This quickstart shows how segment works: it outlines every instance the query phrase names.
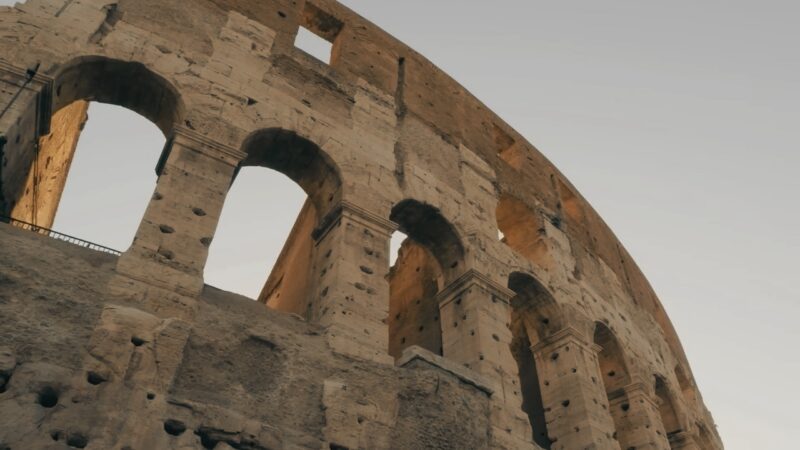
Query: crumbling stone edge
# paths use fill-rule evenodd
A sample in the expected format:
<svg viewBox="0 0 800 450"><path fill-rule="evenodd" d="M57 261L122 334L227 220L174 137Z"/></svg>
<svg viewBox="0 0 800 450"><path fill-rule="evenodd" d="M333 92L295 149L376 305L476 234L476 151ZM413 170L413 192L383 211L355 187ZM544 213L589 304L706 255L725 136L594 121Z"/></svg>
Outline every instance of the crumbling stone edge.
<svg viewBox="0 0 800 450"><path fill-rule="evenodd" d="M419 346L414 345L409 347L404 350L401 356L396 362L396 366L407 368L415 361L421 361L433 367L446 372L454 376L464 383L471 385L484 392L491 397L494 392L486 379L477 373Z"/></svg>

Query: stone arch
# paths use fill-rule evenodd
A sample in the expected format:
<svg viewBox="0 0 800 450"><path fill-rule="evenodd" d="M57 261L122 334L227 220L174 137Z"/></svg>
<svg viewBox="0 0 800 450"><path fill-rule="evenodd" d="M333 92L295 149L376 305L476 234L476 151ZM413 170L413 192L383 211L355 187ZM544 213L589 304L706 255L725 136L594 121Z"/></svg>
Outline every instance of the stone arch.
<svg viewBox="0 0 800 450"><path fill-rule="evenodd" d="M661 419L662 429L670 443L672 447L672 439L683 430L673 401L673 397L666 380L663 376L656 374L654 377L654 391L658 401L659 414Z"/></svg>
<svg viewBox="0 0 800 450"><path fill-rule="evenodd" d="M334 206L339 204L342 198L342 186L341 171L331 157L315 143L293 131L280 128L270 128L253 132L244 142L243 149L247 156L241 163L240 167L256 166L268 168L284 174L303 188L313 205L315 213L320 220Z"/></svg>
<svg viewBox="0 0 800 450"><path fill-rule="evenodd" d="M623 350L613 330L605 323L597 320L593 334L593 342L600 348L598 352L598 361L603 385L611 414L617 434L617 438L622 448L636 447L630 434L631 430L629 415L638 413L638 411L631 411L631 407L640 409L641 405L632 405L625 388L632 382Z"/></svg>
<svg viewBox="0 0 800 450"><path fill-rule="evenodd" d="M341 172L330 156L315 143L293 131L281 128L266 128L251 133L243 142L242 149L244 156L233 175L231 186L235 184L240 171L246 168L266 168L284 175L302 188L307 197L258 297L258 301L276 310L307 316L316 288L312 274L319 249L315 245L318 231L324 227L342 198L342 187Z"/></svg>
<svg viewBox="0 0 800 450"><path fill-rule="evenodd" d="M554 333L563 328L563 319L560 309L552 295L537 279L525 273L515 272L510 275L508 287L516 293L511 302L512 308L511 329L512 333L511 352L517 364L519 380L519 387L522 397L522 408L528 417L532 431L532 439L542 448L549 449L552 443L548 430L541 390L543 381L542 373L536 362L532 348Z"/></svg>
<svg viewBox="0 0 800 450"><path fill-rule="evenodd" d="M535 212L521 200L508 194L501 194L496 209L496 219L501 241L533 263L545 268L551 267L552 260L546 240L546 226L541 216Z"/></svg>
<svg viewBox="0 0 800 450"><path fill-rule="evenodd" d="M595 323L594 338L594 343L601 347L598 356L600 367L602 374L604 386L609 397L612 397L621 391L624 387L630 383L630 376L623 350L614 332L603 322L599 321Z"/></svg>
<svg viewBox="0 0 800 450"><path fill-rule="evenodd" d="M121 107L139 114L154 124L165 137L170 136L175 125L182 119L185 109L179 91L167 80L141 63L124 61L100 56L79 56L53 69L54 75L49 133L23 147L10 149L6 156L21 163L12 173L21 174L25 178L6 180L4 197L9 204L7 208L13 217L28 217L38 225L48 227L52 226L63 192L80 135L87 120L87 109L90 102L105 103ZM152 162L153 167L157 166L158 159L157 155ZM154 155L160 152L159 148L153 150Z"/></svg>
<svg viewBox="0 0 800 450"><path fill-rule="evenodd" d="M56 112L76 101L94 101L111 104L127 108L145 117L158 126L165 136L169 136L173 128L183 117L185 109L179 92L169 81L139 62L123 61L100 56L83 56L74 59L60 69L55 78L53 97L53 111Z"/></svg>
<svg viewBox="0 0 800 450"><path fill-rule="evenodd" d="M463 270L465 255L464 248L455 228L434 206L411 199L407 199L398 203L391 211L390 220L398 224L400 232L407 236L400 248L398 257L388 274L390 298L389 303L389 354L398 359L405 347L417 345L439 355L443 355L440 315L437 294Z"/></svg>

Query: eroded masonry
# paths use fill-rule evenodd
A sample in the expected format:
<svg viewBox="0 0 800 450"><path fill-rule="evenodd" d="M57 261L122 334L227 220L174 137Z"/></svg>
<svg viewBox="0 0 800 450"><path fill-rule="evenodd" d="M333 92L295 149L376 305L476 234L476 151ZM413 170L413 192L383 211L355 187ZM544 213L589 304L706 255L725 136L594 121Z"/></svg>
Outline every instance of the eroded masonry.
<svg viewBox="0 0 800 450"><path fill-rule="evenodd" d="M168 140L159 161L152 161L159 179L132 245L117 255L93 251L0 223L0 443L0 449L411 449L722 449L722 445L672 325L648 282L604 222L565 178L534 147L430 61L333 0L30 0L0 10L0 149L0 214L41 228L52 224L90 101L110 103L133 110L156 124ZM203 270L225 199L240 167L263 166L290 176L307 194L307 200L257 302L204 285ZM317 59L294 45L301 28L331 43L330 58ZM395 264L390 265L389 239L396 231L408 235Z"/></svg>

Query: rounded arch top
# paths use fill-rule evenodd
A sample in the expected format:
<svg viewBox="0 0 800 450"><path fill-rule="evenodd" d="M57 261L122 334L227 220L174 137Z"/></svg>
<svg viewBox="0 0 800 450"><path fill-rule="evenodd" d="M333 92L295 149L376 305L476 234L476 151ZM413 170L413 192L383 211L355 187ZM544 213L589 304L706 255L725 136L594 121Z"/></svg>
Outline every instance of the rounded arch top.
<svg viewBox="0 0 800 450"><path fill-rule="evenodd" d="M528 333L530 341L534 344L563 329L564 325L563 312L548 289L534 277L526 273L518 272L512 272L509 277L508 287L517 294L512 300L512 305L516 316L521 318Z"/></svg>
<svg viewBox="0 0 800 450"><path fill-rule="evenodd" d="M145 117L157 125L165 136L170 135L174 127L184 115L185 108L178 90L166 79L139 62L125 61L99 56L82 56L73 59L61 67L55 75L53 106L54 112L76 101L94 101L111 104L127 108Z"/></svg>
<svg viewBox="0 0 800 450"><path fill-rule="evenodd" d="M317 144L293 131L280 128L268 128L253 132L245 139L242 149L246 155L240 166L259 166L275 170L282 173L300 185L312 201L316 209L318 215L323 215L342 200L342 186L341 171L332 158Z"/></svg>
<svg viewBox="0 0 800 450"><path fill-rule="evenodd" d="M631 382L630 373L623 349L616 335L610 327L600 320L595 323L593 340L595 344L601 347L599 354L599 359L605 388L609 392L613 392L624 387Z"/></svg>
<svg viewBox="0 0 800 450"><path fill-rule="evenodd" d="M405 199L396 204L392 209L390 215L390 220L398 224L400 231L407 234L410 238L426 247L438 261L443 271L447 274L454 274L463 268L466 254L464 246L455 227L442 215L439 209L426 203L411 199Z"/></svg>

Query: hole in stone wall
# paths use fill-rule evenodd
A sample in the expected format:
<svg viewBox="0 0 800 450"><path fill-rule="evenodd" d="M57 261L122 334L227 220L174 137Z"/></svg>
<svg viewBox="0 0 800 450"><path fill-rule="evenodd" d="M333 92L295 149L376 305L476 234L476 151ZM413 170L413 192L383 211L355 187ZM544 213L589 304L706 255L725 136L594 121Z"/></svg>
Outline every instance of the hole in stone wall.
<svg viewBox="0 0 800 450"><path fill-rule="evenodd" d="M133 336L131 339L131 343L136 347L138 347L143 345L147 342L141 338L137 337L138 336Z"/></svg>
<svg viewBox="0 0 800 450"><path fill-rule="evenodd" d="M51 408L55 407L58 403L59 399L59 393L54 388L49 386L44 386L39 392L37 396L37 403L45 408Z"/></svg>
<svg viewBox="0 0 800 450"><path fill-rule="evenodd" d="M88 444L89 440L84 434L80 433L68 433L66 441L67 446L75 448L85 448Z"/></svg>
<svg viewBox="0 0 800 450"><path fill-rule="evenodd" d="M186 431L186 425L182 422L177 420L171 419L167 419L164 423L163 429L164 427L165 432L173 436L178 436L182 434Z"/></svg>
<svg viewBox="0 0 800 450"><path fill-rule="evenodd" d="M91 371L87 373L87 382L90 384L94 385L98 385L103 383L108 380L103 376L99 374L96 372Z"/></svg>
<svg viewBox="0 0 800 450"><path fill-rule="evenodd" d="M306 28L301 26L298 31L295 41L295 46L300 49L319 60L330 65L333 46L334 45Z"/></svg>

